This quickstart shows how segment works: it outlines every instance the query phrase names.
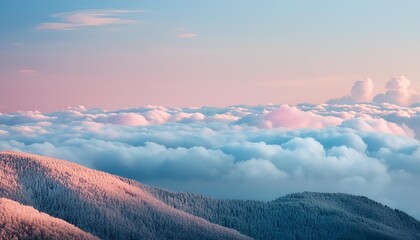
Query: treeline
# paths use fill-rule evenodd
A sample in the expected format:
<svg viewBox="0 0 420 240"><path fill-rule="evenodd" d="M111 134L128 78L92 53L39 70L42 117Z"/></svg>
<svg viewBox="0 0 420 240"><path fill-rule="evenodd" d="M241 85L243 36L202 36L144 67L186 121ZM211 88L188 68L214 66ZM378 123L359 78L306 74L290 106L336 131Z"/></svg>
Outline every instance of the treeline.
<svg viewBox="0 0 420 240"><path fill-rule="evenodd" d="M256 239L420 239L420 224L417 220L402 212L382 205L365 197L342 194L332 194L308 192L288 195L269 202L258 201L226 200L210 198L202 195L187 193L177 193L156 188L143 186L157 197L173 207L190 213L226 227L233 228Z"/></svg>

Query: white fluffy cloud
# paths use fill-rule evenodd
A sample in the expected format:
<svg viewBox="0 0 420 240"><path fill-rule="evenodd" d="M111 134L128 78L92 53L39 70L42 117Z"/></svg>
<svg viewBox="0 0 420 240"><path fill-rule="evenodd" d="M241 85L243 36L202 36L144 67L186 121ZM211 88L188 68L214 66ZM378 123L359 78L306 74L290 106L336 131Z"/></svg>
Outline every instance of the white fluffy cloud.
<svg viewBox="0 0 420 240"><path fill-rule="evenodd" d="M386 87L386 92L378 94L375 97L373 94L373 81L369 78L363 81L356 81L353 86L350 95L339 98L329 100L328 103L335 104L343 104L366 103L370 102L379 103L387 103L394 104L402 106L409 106L420 102L420 86L414 87L412 86L411 81L404 76L394 76L387 82Z"/></svg>
<svg viewBox="0 0 420 240"><path fill-rule="evenodd" d="M134 113L117 113L119 114L115 114L108 116L100 116L95 120L98 122L106 123L110 123L120 125L135 126L139 126L148 125L148 120L147 122L146 118L141 115Z"/></svg>
<svg viewBox="0 0 420 240"><path fill-rule="evenodd" d="M412 136L419 132L420 107L405 107L389 104L322 104L316 105L304 104L295 106L282 105L250 106L235 106L224 108L167 108L155 106L107 111L77 107L53 113L27 112L0 114L0 150L8 149L29 152L66 159L94 168L171 189L198 192L221 197L237 197L270 200L287 193L302 191L346 192L365 195L387 204L407 211L420 218L420 210L408 207L420 201L420 196L412 193L417 191L417 183L420 179L420 142Z"/></svg>
<svg viewBox="0 0 420 240"><path fill-rule="evenodd" d="M398 135L415 137L414 131L409 128L405 125L400 126L395 123L389 122L381 118L376 118L366 117L364 118L354 118L343 122L342 126L360 130L368 132L379 132Z"/></svg>
<svg viewBox="0 0 420 240"><path fill-rule="evenodd" d="M327 126L332 126L339 125L342 121L342 119L336 117L330 116L323 116L315 114L309 111L307 112L301 110L297 108L286 105L281 105L279 108L266 114L264 119L270 122L273 127L282 127L291 129L310 128L323 128Z"/></svg>
<svg viewBox="0 0 420 240"><path fill-rule="evenodd" d="M351 94L337 99L333 99L328 102L330 103L342 104L357 103L362 103L371 102L373 95L374 86L373 81L369 78L366 79L361 81L356 81L353 86L351 90Z"/></svg>
<svg viewBox="0 0 420 240"><path fill-rule="evenodd" d="M372 101L381 103L385 102L390 103L394 103L399 105L406 106L410 105L414 103L420 102L420 94L419 89L416 89L411 86L411 81L403 76L394 77L389 80L386 86L386 93L376 95Z"/></svg>

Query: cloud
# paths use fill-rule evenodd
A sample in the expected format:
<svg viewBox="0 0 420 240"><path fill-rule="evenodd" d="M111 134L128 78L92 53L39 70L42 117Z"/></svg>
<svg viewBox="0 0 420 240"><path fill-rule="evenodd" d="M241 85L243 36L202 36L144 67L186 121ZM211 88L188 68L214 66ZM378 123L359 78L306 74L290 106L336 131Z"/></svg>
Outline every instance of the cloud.
<svg viewBox="0 0 420 240"><path fill-rule="evenodd" d="M111 25L116 25L134 23L135 21L123 18L120 16L133 12L128 10L120 10L113 9L109 10L84 10L72 12L54 14L52 17L60 19L62 21L40 23L35 29L42 30L77 30L86 27L91 27Z"/></svg>
<svg viewBox="0 0 420 240"><path fill-rule="evenodd" d="M341 126L348 127L362 131L373 132L379 132L403 136L414 137L414 131L409 128L405 125L400 126L395 123L389 122L381 118L376 118L366 117L364 118L355 118L348 120L344 121Z"/></svg>
<svg viewBox="0 0 420 240"><path fill-rule="evenodd" d="M199 36L199 34L191 31L187 28L183 27L176 27L178 28L173 28L172 31L177 33L176 36L178 38L194 38Z"/></svg>
<svg viewBox="0 0 420 240"><path fill-rule="evenodd" d="M162 124L166 122L171 116L172 115L163 110L159 109L154 109L144 113L144 114L148 121L149 121L155 124Z"/></svg>
<svg viewBox="0 0 420 240"><path fill-rule="evenodd" d="M374 102L383 103L383 102L396 104L404 106L410 105L414 103L420 102L420 93L419 89L414 89L416 88L411 87L411 81L404 76L400 76L398 77L392 77L388 82L386 86L386 92L381 94L376 95L373 100Z"/></svg>
<svg viewBox="0 0 420 240"><path fill-rule="evenodd" d="M356 81L352 87L350 95L346 96L336 99L332 99L328 101L328 103L343 104L360 103L371 102L373 97L373 89L374 85L372 80L369 78L366 79L361 81Z"/></svg>
<svg viewBox="0 0 420 240"><path fill-rule="evenodd" d="M339 125L343 120L332 116L323 116L315 114L311 112L306 112L301 110L297 108L286 105L281 105L278 109L271 112L265 115L264 119L270 121L273 127L283 127L292 129L307 128L322 128L328 126Z"/></svg>
<svg viewBox="0 0 420 240"><path fill-rule="evenodd" d="M240 181L244 181L252 183L264 183L272 181L279 181L289 178L288 174L278 169L272 162L268 160L258 159L249 159L249 160L237 163L230 170L228 174L225 178L230 179L236 181L239 179L243 179Z"/></svg>
<svg viewBox="0 0 420 240"><path fill-rule="evenodd" d="M225 198L238 197L252 199L270 200L288 193L303 191L343 192L362 194L420 217L420 209L412 208L420 199L420 195L416 194L420 177L420 141L414 138L411 126L416 126L420 117L420 107L406 107L383 103L364 104L303 104L295 106L280 105L186 108L171 108L152 106L108 111L100 109L87 109L82 106L72 107L58 112L44 113L35 111L0 114L0 150L15 150L29 152L66 159L92 168L135 179L145 183L177 190L197 192Z"/></svg>
<svg viewBox="0 0 420 240"><path fill-rule="evenodd" d="M371 102L378 103L387 103L394 104L402 106L407 106L415 104L420 102L420 85L416 88L411 86L411 81L404 76L399 76L397 77L393 77L387 82L386 87L386 92L378 94L373 97L373 81L369 78L363 81L356 81L352 87L351 94L340 98L332 99L328 100L327 103L334 104L344 104L367 103Z"/></svg>
<svg viewBox="0 0 420 240"><path fill-rule="evenodd" d="M11 125L30 124L36 122L45 122L50 121L55 119L57 117L53 117L47 116L42 113L38 111L26 111L24 112L19 112L8 114L0 114L0 124L7 125Z"/></svg>
<svg viewBox="0 0 420 240"><path fill-rule="evenodd" d="M37 72L36 70L30 69L20 69L22 70L18 70L18 73L23 76L34 76Z"/></svg>
<svg viewBox="0 0 420 240"><path fill-rule="evenodd" d="M148 125L148 120L147 122L146 118L141 115L134 113L118 113L120 114L115 114L108 116L101 117L103 116L96 118L97 123L98 122L105 123L110 123L119 125L134 126L141 126Z"/></svg>
<svg viewBox="0 0 420 240"><path fill-rule="evenodd" d="M192 33L192 32L190 33L181 33L176 35L177 38L194 38L199 36L200 35L196 33Z"/></svg>

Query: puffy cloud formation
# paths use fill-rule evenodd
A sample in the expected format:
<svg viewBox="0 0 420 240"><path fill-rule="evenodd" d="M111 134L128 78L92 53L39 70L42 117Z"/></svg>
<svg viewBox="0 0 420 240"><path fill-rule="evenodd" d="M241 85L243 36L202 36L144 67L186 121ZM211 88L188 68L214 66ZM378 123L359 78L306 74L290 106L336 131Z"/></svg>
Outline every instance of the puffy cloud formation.
<svg viewBox="0 0 420 240"><path fill-rule="evenodd" d="M369 78L366 79L361 81L356 81L353 86L351 90L351 94L347 96L346 96L336 99L329 100L329 103L343 104L356 103L364 103L371 102L373 97L373 93L374 85L373 81Z"/></svg>
<svg viewBox="0 0 420 240"><path fill-rule="evenodd" d="M98 109L87 109L81 106L51 113L31 112L20 112L0 115L0 150L17 150L67 159L86 166L138 180L142 182L176 190L193 191L220 197L234 197L269 200L288 193L303 191L344 192L365 195L388 205L402 209L420 218L420 209L417 204L420 199L417 184L420 180L420 141L414 137L419 136L420 107L405 107L389 104L303 104L295 106L281 105L251 106L234 106L223 108L206 107L198 108L168 108L155 106L109 111Z"/></svg>
<svg viewBox="0 0 420 240"><path fill-rule="evenodd" d="M409 128L405 125L400 126L395 123L389 122L381 118L373 118L367 117L365 118L355 118L345 121L342 126L349 127L351 128L369 132L379 132L392 134L406 136L415 136L414 131Z"/></svg>
<svg viewBox="0 0 420 240"><path fill-rule="evenodd" d="M394 77L389 80L386 86L386 93L376 95L373 100L374 102L383 103L383 102L392 103L404 106L410 105L414 103L420 102L420 93L419 89L415 89L411 87L411 81L402 75L398 77Z"/></svg>
<svg viewBox="0 0 420 240"><path fill-rule="evenodd" d="M416 103L420 103L420 85L416 88L411 86L411 81L404 76L397 77L392 77L386 85L386 93L381 93L373 97L373 83L371 79L367 79L363 81L356 81L353 86L351 91L351 95L345 96L340 98L334 99L329 100L328 103L333 104L343 104L366 103L370 102L379 103L387 103L394 104L402 106L406 106L415 105Z"/></svg>
<svg viewBox="0 0 420 240"><path fill-rule="evenodd" d="M327 126L332 126L339 125L342 121L342 119L336 117L330 116L323 116L315 114L312 112L306 112L301 110L297 108L286 105L281 105L279 108L265 115L264 119L269 121L273 127L282 127L291 129L310 128L323 128Z"/></svg>
<svg viewBox="0 0 420 240"><path fill-rule="evenodd" d="M96 121L106 123L110 123L119 125L136 126L148 125L148 120L147 122L146 118L141 115L134 113L118 113L118 114L107 116L101 116L97 118L96 117Z"/></svg>

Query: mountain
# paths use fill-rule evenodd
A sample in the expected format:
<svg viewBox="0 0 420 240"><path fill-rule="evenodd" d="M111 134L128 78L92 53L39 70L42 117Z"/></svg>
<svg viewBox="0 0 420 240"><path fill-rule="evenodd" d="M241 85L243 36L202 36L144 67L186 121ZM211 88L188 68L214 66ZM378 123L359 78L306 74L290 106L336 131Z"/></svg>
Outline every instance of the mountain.
<svg viewBox="0 0 420 240"><path fill-rule="evenodd" d="M420 222L401 211L392 209L365 197L339 193L320 193L306 192L287 195L270 202L216 199L189 193L178 193L151 187L149 187L149 192L153 192L155 196L173 207L203 218L226 227L233 228L256 239L420 239ZM194 199L193 201L187 199Z"/></svg>
<svg viewBox="0 0 420 240"><path fill-rule="evenodd" d="M22 205L14 201L4 198L0 198L0 239L69 239L92 240L98 239L98 238L81 230L73 225L66 222L60 219L54 218L31 207Z"/></svg>
<svg viewBox="0 0 420 240"><path fill-rule="evenodd" d="M8 152L1 152L0 157L0 197L4 197L29 206L72 224L102 239L250 239L235 230L229 229L171 207L136 185L130 183L119 177L102 172L89 169L67 161L27 154Z"/></svg>
<svg viewBox="0 0 420 240"><path fill-rule="evenodd" d="M20 234L19 239L39 231L20 231L22 222L31 229L41 229L39 225L31 225L36 216L42 219L43 226L53 226L42 232L50 239L54 239L55 234L65 234L67 239L84 239L81 237L73 238L71 234L80 234L89 238L98 237L102 239L282 239L420 239L420 222L399 210L395 210L364 197L345 194L307 193L291 194L269 202L215 199L200 195L188 193L178 193L144 185L135 181L80 166L66 161L29 154L10 152L0 152L0 198L0 209L25 209L26 214L14 213L8 210L9 217L2 218L0 222L0 233L5 232L5 227L16 234ZM51 224L59 220L61 224Z"/></svg>

